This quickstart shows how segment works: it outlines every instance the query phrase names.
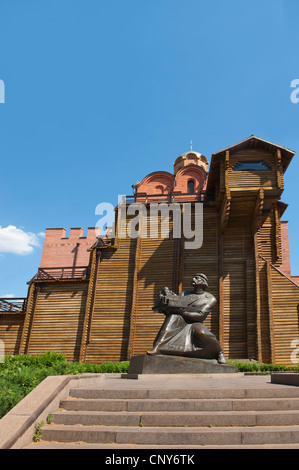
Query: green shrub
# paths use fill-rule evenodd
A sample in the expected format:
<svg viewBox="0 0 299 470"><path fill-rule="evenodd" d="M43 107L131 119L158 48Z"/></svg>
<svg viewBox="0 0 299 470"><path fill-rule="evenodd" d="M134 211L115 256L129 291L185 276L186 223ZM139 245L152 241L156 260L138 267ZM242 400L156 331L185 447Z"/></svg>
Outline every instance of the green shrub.
<svg viewBox="0 0 299 470"><path fill-rule="evenodd" d="M4 362L0 364L0 418L2 417L41 382L48 376L59 375L74 375L84 373L125 373L128 369L129 361L119 363L109 362L101 364L94 364L75 362L68 362L63 354L58 354L50 351L42 355L29 356L24 354L18 356L6 355Z"/></svg>
<svg viewBox="0 0 299 470"><path fill-rule="evenodd" d="M228 363L237 367L239 372L249 372L264 373L269 372L267 373L283 371L288 372L294 372L299 373L299 365L293 366L289 366L278 364L266 364L259 362L245 362L234 360L227 360Z"/></svg>

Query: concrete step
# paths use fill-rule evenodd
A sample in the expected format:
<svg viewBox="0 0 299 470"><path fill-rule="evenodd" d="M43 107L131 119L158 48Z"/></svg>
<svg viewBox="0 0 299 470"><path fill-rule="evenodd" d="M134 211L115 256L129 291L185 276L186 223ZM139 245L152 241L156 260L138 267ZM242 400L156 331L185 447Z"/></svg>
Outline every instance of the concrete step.
<svg viewBox="0 0 299 470"><path fill-rule="evenodd" d="M116 426L112 427L92 426L71 426L50 424L44 426L41 430L41 438L43 441L96 443L139 444L179 445L247 445L270 444L299 444L299 426L251 427L233 427L229 429L226 427L204 428L183 428L165 427L161 428L151 427L133 427L129 426L125 427Z"/></svg>
<svg viewBox="0 0 299 470"><path fill-rule="evenodd" d="M174 381L171 388L161 379L147 384L141 380L133 383L120 382L118 388L115 378L115 385L103 386L80 387L71 389L68 397L60 402L60 408L51 415L52 422L41 427L41 442L33 444L27 448L99 448L106 449L213 448L299 448L299 387L289 387L266 383L260 379L250 382L252 386L246 386L246 379L237 377L234 388L231 379L206 380L207 386L200 380L192 383L192 387L188 388L185 381L176 388Z"/></svg>
<svg viewBox="0 0 299 470"><path fill-rule="evenodd" d="M158 449L156 450L173 449L177 450L180 449L235 449L241 450L252 449L264 449L262 450L271 449L299 449L299 444L259 444L243 445L245 444L237 445L180 445L181 446L173 445L162 445L156 444L152 445L122 444L110 444L74 443L70 442L68 443L60 442L61 443L54 442L38 441L40 442L32 443L22 449L32 450L49 449L69 449L73 450L90 449L97 449L116 450L133 449L137 450L142 449Z"/></svg>
<svg viewBox="0 0 299 470"><path fill-rule="evenodd" d="M110 399L103 399L101 398L95 399L73 398L71 397L61 402L60 407L66 410L81 411L176 411L183 411L187 412L200 411L263 411L286 410L299 410L299 398L266 398L222 399L192 399L184 400L176 398L170 399Z"/></svg>
<svg viewBox="0 0 299 470"><path fill-rule="evenodd" d="M299 425L299 410L286 410L284 411L236 411L194 412L190 413L174 411L172 412L126 412L120 413L116 412L94 411L59 411L51 414L52 424L95 426L140 426L138 425L153 427L191 427L256 426L278 426Z"/></svg>
<svg viewBox="0 0 299 470"><path fill-rule="evenodd" d="M78 388L70 390L70 396L75 398L96 399L189 399L213 399L236 398L240 399L247 398L299 398L299 388L293 387L276 386L276 387L269 386L269 388L208 388L186 389L167 390L159 389L121 389L105 390L95 387Z"/></svg>

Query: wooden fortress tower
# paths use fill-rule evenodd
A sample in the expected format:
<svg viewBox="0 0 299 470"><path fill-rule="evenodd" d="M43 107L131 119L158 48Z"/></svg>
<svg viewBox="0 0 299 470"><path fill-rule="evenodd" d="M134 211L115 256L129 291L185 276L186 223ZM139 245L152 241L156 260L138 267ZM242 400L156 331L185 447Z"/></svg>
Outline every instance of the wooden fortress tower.
<svg viewBox="0 0 299 470"><path fill-rule="evenodd" d="M158 171L147 175L141 182L134 184L134 195L127 198L127 205L135 201L143 203L147 210L140 220L141 229L138 238L120 237L98 239L94 229L89 229L87 237L83 237L82 229L71 229L70 237L65 237L65 229L47 229L40 269L29 283L28 296L22 307L13 302L10 309L0 301L0 337L7 346L7 352L34 354L43 353L49 350L65 353L67 360L97 362L127 360L133 355L143 354L150 348L164 318L151 310L157 294L165 285L175 292L189 289L192 276L197 272L205 273L209 281L209 290L219 302L204 323L218 337L227 358L250 359L292 365L291 355L299 338L299 300L298 277L291 276L288 246L287 222L280 221L287 205L281 201L284 185L284 175L295 152L253 136L246 139L212 155L209 170L207 157L191 150L175 160L173 173ZM186 249L184 235L180 238L143 237L142 230L150 224L150 206L152 202L179 203L181 208L186 201L194 206L200 201L203 206L203 245L196 249ZM114 211L117 219L118 208Z"/></svg>

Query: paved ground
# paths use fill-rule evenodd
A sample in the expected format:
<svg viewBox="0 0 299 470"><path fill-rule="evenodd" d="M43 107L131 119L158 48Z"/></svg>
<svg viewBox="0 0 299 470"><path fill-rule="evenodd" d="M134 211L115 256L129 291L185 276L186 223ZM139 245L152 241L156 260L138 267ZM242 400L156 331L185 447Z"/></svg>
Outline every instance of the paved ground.
<svg viewBox="0 0 299 470"><path fill-rule="evenodd" d="M106 376L105 380L99 385L98 389L109 389L113 387L120 389L145 389L149 388L156 389L184 389L188 388L192 389L205 388L256 388L270 388L285 387L287 385L271 384L271 375L265 375L258 376L250 375L245 375L242 373L234 374L203 374L192 375L188 374L170 375L139 375L137 379L128 379L122 378L120 374L116 374L110 377Z"/></svg>

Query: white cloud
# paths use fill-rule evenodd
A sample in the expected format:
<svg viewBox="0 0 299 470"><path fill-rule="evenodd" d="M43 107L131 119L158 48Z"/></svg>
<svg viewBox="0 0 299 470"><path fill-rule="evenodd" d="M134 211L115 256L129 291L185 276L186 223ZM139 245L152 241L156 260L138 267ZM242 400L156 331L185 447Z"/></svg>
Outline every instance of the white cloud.
<svg viewBox="0 0 299 470"><path fill-rule="evenodd" d="M3 295L0 295L0 298L13 298L16 296L13 294L7 294Z"/></svg>
<svg viewBox="0 0 299 470"><path fill-rule="evenodd" d="M23 255L29 254L33 252L34 248L40 246L39 242L38 235L30 232L26 232L21 229L16 227L12 225L5 227L0 227L0 252L5 253L11 253Z"/></svg>

